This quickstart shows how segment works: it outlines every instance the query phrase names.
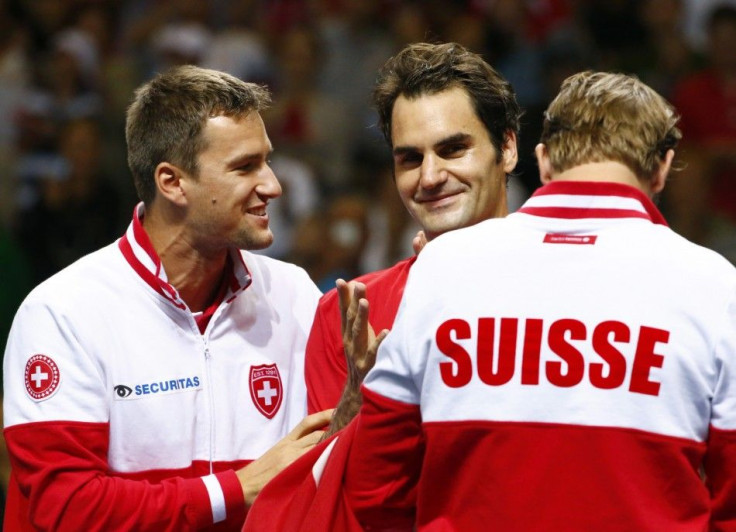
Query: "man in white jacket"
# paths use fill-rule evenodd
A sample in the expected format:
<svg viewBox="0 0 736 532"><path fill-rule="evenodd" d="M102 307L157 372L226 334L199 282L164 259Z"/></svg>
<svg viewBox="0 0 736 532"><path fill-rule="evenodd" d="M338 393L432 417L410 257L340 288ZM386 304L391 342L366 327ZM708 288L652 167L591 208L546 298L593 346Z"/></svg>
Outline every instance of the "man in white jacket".
<svg viewBox="0 0 736 532"><path fill-rule="evenodd" d="M184 65L160 75L139 88L128 111L126 130L129 164L141 202L124 237L78 261L37 287L20 307L10 333L4 360L4 424L12 471L5 521L5 530L239 530L258 491L271 477L318 441L329 418L329 411L307 417L303 369L305 345L320 292L301 268L248 252L266 247L273 241L266 207L282 190L269 165L270 143L259 112L271 101L266 89L215 71Z"/></svg>

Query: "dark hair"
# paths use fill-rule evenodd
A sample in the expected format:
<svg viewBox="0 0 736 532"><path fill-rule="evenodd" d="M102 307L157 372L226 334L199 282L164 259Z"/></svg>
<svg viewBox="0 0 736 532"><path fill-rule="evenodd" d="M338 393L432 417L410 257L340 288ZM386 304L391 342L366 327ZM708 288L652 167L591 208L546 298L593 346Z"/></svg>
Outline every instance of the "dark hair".
<svg viewBox="0 0 736 532"><path fill-rule="evenodd" d="M454 87L461 87L467 91L477 115L485 126L500 159L507 134L511 132L518 134L522 112L518 104L512 86L504 78L477 54L471 52L457 43L415 43L407 46L383 65L372 96L379 115L379 126L388 143L392 146L391 131L391 116L396 99L401 95L411 99L426 94L435 94Z"/></svg>
<svg viewBox="0 0 736 532"><path fill-rule="evenodd" d="M173 68L157 76L137 89L127 112L126 123L126 138L128 153L128 162L139 198L147 205L153 201L156 191L154 177L156 167L165 160L192 174L197 175L197 156L205 146L201 134L207 119L216 116L243 116L253 111L258 112L270 105L270 94L266 88L252 83L248 83L222 72L187 65Z"/></svg>

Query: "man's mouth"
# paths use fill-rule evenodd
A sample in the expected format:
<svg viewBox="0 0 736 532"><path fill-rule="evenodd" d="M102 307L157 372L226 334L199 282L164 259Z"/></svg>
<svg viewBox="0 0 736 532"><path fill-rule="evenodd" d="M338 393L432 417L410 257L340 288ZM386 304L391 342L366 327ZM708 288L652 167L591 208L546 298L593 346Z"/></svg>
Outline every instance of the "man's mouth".
<svg viewBox="0 0 736 532"><path fill-rule="evenodd" d="M246 210L246 214L247 213L251 215L263 217L267 216L267 212L266 205L262 205L264 206L254 207L250 208Z"/></svg>
<svg viewBox="0 0 736 532"><path fill-rule="evenodd" d="M456 196L460 195L460 192L452 192L448 193L444 192L443 193L429 196L427 195L417 197L415 200L416 203L425 205L430 206L440 206L452 202Z"/></svg>

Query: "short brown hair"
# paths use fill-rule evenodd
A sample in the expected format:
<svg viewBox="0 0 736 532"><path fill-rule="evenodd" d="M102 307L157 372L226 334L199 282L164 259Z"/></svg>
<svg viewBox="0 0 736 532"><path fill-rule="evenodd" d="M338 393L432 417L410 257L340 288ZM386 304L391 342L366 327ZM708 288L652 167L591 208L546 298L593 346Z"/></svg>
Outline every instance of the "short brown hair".
<svg viewBox="0 0 736 532"><path fill-rule="evenodd" d="M197 157L204 147L201 133L207 119L216 116L242 116L254 111L258 112L270 105L270 93L266 88L252 83L248 83L222 72L187 65L175 67L157 76L137 89L126 116L126 138L128 153L128 162L139 198L147 205L153 201L156 190L153 178L156 166L164 161L172 163L193 174L197 174Z"/></svg>
<svg viewBox="0 0 736 532"><path fill-rule="evenodd" d="M636 174L639 179L646 180L652 177L669 149L674 149L682 136L676 125L679 118L672 105L652 89L635 77L616 73L584 71L570 76L563 82L559 93L552 102L545 113L541 142L547 146L551 164L556 172L561 172L578 165L593 162L614 161L624 164Z"/></svg>
<svg viewBox="0 0 736 532"><path fill-rule="evenodd" d="M396 99L401 95L411 99L427 94L435 94L458 86L466 90L478 116L488 131L492 142L501 158L504 143L509 132L518 134L522 112L517 102L512 86L480 56L455 43L415 43L407 46L383 65L373 92L373 101L379 115L379 126L389 145L392 145L391 131L392 112Z"/></svg>

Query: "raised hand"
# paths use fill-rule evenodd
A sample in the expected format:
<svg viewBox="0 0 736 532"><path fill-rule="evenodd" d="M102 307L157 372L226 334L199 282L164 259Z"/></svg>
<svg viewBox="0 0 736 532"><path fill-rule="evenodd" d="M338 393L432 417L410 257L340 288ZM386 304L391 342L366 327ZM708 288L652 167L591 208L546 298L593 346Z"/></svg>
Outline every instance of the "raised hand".
<svg viewBox="0 0 736 532"><path fill-rule="evenodd" d="M369 309L369 303L365 297L366 289L364 283L354 282L347 282L339 278L336 283L338 293L341 316L343 344L347 363L347 381L340 402L335 411L328 433L331 434L343 428L357 413L362 402L360 387L365 376L374 364L378 348L389 330L382 330L377 336L368 321Z"/></svg>

